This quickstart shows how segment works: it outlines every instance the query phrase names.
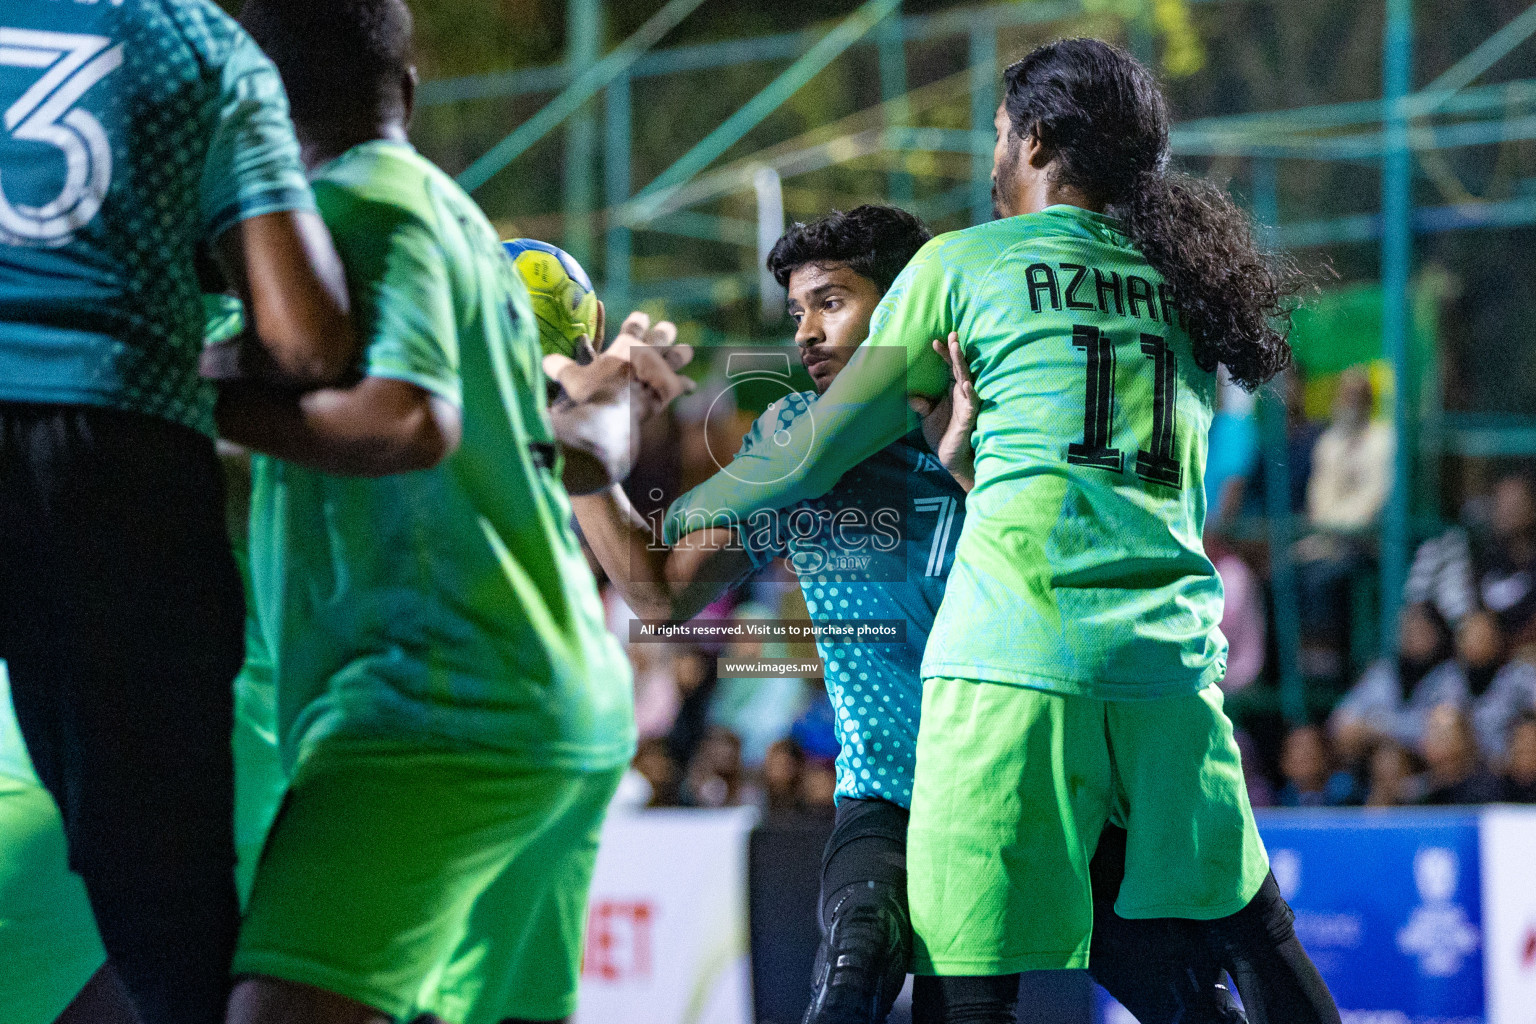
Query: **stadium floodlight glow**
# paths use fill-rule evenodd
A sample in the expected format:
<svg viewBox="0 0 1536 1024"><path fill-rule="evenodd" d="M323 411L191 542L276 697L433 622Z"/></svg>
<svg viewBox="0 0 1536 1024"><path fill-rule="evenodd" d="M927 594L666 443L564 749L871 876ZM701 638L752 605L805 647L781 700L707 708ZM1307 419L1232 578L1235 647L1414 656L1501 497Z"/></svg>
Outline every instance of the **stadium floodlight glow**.
<svg viewBox="0 0 1536 1024"><path fill-rule="evenodd" d="M458 176L458 183L469 192L478 189L620 75L701 4L704 0L671 0L649 19L632 35L601 60L591 66L554 99L474 162Z"/></svg>

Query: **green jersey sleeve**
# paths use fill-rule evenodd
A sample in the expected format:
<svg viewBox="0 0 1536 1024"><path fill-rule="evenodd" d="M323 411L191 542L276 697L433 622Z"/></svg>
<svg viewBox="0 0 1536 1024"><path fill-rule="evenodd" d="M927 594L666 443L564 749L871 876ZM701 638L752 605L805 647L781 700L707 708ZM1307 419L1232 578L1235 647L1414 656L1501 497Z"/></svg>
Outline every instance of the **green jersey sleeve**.
<svg viewBox="0 0 1536 1024"><path fill-rule="evenodd" d="M222 69L218 119L206 154L201 182L201 206L207 237L216 238L239 220L283 210L314 210L314 202L300 157L282 82L274 66L244 31L237 33Z"/></svg>
<svg viewBox="0 0 1536 1024"><path fill-rule="evenodd" d="M355 191L322 181L316 183L316 196L347 268L355 319L364 344L363 374L392 378L412 383L458 406L462 406L459 345L448 257L436 232L417 215L398 206L359 196Z"/></svg>
<svg viewBox="0 0 1536 1024"><path fill-rule="evenodd" d="M899 275L872 317L871 334L825 393L811 403L806 413L781 426L777 443L753 447L751 474L719 474L673 503L664 526L664 539L670 545L701 521L726 512L744 522L760 510L785 508L826 494L846 472L907 434L917 423L906 402L909 395L938 396L949 384L948 370L930 343L956 329L957 292L962 282L943 258L942 238L928 243Z"/></svg>

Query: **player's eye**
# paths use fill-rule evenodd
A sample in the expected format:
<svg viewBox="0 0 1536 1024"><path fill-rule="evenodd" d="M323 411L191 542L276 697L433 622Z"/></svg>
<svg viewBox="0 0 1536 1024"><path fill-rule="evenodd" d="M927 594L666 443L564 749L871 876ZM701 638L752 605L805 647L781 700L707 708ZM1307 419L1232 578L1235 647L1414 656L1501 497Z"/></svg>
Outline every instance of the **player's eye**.
<svg viewBox="0 0 1536 1024"><path fill-rule="evenodd" d="M841 304L840 300L834 298L826 300L823 305L823 309L830 312L840 308Z"/></svg>

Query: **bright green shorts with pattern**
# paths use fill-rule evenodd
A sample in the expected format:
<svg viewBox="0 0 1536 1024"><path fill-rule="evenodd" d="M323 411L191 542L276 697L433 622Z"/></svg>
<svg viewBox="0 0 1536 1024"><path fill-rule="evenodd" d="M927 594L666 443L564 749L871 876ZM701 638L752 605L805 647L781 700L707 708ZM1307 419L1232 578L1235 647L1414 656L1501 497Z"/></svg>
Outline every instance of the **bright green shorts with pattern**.
<svg viewBox="0 0 1536 1024"><path fill-rule="evenodd" d="M574 1011L588 896L601 827L623 769L583 772L515 767L492 755L423 751L404 745L310 755L298 770L261 856L235 960L234 971L308 984L357 1001L404 1022L426 1012L459 1024L493 1024L509 1017L538 1020L563 1018Z"/></svg>
<svg viewBox="0 0 1536 1024"><path fill-rule="evenodd" d="M909 889L918 974L986 975L1087 966L1092 920L1089 866L1103 825L1112 820L1128 830L1126 872L1114 909L1126 918L1220 918L1239 911L1254 897L1268 873L1268 861L1251 812L1231 723L1222 711L1222 693L1215 684L1189 695L1142 701L1106 701L987 682L932 677L925 681L908 843Z"/></svg>

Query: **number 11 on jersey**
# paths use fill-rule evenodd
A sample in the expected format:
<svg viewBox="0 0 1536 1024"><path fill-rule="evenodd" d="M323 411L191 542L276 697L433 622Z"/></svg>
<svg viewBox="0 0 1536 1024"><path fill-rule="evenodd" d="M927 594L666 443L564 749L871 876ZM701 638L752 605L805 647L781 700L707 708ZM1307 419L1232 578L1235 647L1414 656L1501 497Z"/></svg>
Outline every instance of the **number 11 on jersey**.
<svg viewBox="0 0 1536 1024"><path fill-rule="evenodd" d="M1068 444L1066 458L1069 463L1120 473L1124 468L1123 453L1111 445L1114 431L1116 351L1114 341L1099 328L1081 324L1074 327L1073 346L1085 351L1086 363L1083 441ZM1179 489L1182 485L1182 471L1176 454L1177 358L1163 337L1143 332L1140 336L1140 350L1151 363L1154 376L1150 448L1138 450L1135 467L1137 476L1145 482Z"/></svg>

